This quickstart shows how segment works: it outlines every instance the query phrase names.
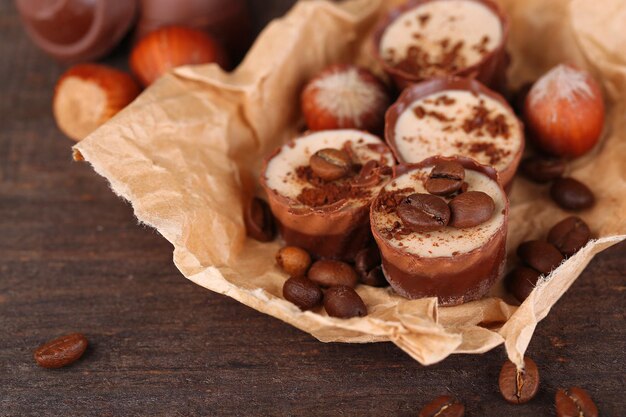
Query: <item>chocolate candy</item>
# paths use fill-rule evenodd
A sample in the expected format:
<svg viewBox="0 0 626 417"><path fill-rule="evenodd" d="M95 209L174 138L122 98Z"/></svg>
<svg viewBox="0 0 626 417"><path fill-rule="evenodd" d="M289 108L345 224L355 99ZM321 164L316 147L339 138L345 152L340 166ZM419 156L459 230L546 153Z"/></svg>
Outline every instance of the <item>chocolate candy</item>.
<svg viewBox="0 0 626 417"><path fill-rule="evenodd" d="M16 4L31 39L45 52L57 59L69 62L87 61L96 59L103 56L115 47L130 28L134 21L138 6L136 1L82 0L51 1L43 2L39 0L17 0Z"/></svg>

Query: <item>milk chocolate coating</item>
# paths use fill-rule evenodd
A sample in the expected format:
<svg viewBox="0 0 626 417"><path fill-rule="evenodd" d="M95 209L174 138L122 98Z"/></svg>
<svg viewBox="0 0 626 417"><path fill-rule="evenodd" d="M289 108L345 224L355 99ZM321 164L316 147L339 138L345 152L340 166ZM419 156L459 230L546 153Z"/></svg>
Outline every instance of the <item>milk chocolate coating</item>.
<svg viewBox="0 0 626 417"><path fill-rule="evenodd" d="M394 246L373 226L372 233L380 249L385 277L395 291L403 297L414 299L426 297L438 297L439 305L455 305L482 298L503 275L505 266L506 243L509 203L503 190L505 197L505 211L502 225L485 244L469 252L446 257L424 257L409 253L403 249ZM433 157L416 164L396 166L394 178L414 169L433 166L440 160L455 160L461 163L465 169L477 171L486 175L498 183L498 176L493 168L480 164L468 158L453 158ZM374 224L373 219L376 214L373 208L377 204L374 200L370 215L371 223Z"/></svg>
<svg viewBox="0 0 626 417"><path fill-rule="evenodd" d="M484 55L480 61L475 64L449 74L463 77L474 78L496 90L504 92L506 88L506 70L510 62L510 58L505 48L509 32L509 23L508 18L500 7L490 0L473 0L486 6L499 18L502 28L502 37L498 46ZM426 80L416 74L412 74L395 67L384 59L381 54L380 47L382 37L386 29L390 24L404 13L425 3L432 1L444 1L442 0L411 0L399 7L390 11L388 15L380 21L373 34L373 52L375 57L400 90L408 86Z"/></svg>
<svg viewBox="0 0 626 417"><path fill-rule="evenodd" d="M370 203L374 198L374 194L370 201L341 200L335 203L319 207L309 207L282 195L267 185L265 174L269 161L281 151L281 146L265 159L261 175L260 182L267 194L270 207L278 223L279 231L287 244L300 247L317 257L336 259L351 262L359 251L371 244L372 238L369 220ZM381 143L381 148L386 150L386 146Z"/></svg>
<svg viewBox="0 0 626 417"><path fill-rule="evenodd" d="M402 113L411 106L414 102L432 94L449 90L460 90L483 95L495 100L502 105L517 121L521 138L521 145L508 166L498 173L501 183L507 192L510 190L513 178L519 165L525 146L524 129L522 123L517 119L513 110L505 99L499 94L489 89L477 81L472 79L455 77L444 77L442 78L435 78L409 87L404 90L398 99L388 110L385 117L385 139L397 160L401 163L406 162L398 150L395 140L395 130L397 122Z"/></svg>
<svg viewBox="0 0 626 417"><path fill-rule="evenodd" d="M103 56L115 47L130 27L134 20L138 8L136 0L17 0L16 3L26 29L31 39L45 52L62 61L73 62L92 60Z"/></svg>

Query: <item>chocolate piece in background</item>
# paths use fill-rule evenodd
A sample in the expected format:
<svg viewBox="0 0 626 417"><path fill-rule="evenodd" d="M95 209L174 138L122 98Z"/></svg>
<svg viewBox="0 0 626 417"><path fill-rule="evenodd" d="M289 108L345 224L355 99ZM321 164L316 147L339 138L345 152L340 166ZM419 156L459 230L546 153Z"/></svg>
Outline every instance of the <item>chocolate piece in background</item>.
<svg viewBox="0 0 626 417"><path fill-rule="evenodd" d="M509 19L499 5L490 0L475 0L490 9L500 20L502 27L502 38L500 44L494 49L486 53L480 61L473 65L463 67L451 72L446 76L454 76L474 78L498 91L506 91L506 71L510 63L511 59L506 50L506 45L509 33ZM395 83L400 91L410 85L424 81L420 74L414 74L401 69L396 65L392 65L383 58L380 49L380 44L387 27L406 12L432 0L412 0L390 11L387 15L380 18L373 34L373 52L375 58Z"/></svg>
<svg viewBox="0 0 626 417"><path fill-rule="evenodd" d="M67 62L73 62L93 60L102 57L114 48L130 28L135 19L138 9L137 0L119 0L115 1L105 0L16 0L16 5L28 34L35 44L48 54L59 60Z"/></svg>

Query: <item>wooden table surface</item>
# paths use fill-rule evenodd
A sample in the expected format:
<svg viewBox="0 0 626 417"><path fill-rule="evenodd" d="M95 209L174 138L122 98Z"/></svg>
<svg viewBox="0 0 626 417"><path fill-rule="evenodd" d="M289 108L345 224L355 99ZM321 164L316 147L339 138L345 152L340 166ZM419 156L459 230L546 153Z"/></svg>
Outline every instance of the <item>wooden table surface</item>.
<svg viewBox="0 0 626 417"><path fill-rule="evenodd" d="M527 353L538 363L542 380L539 395L527 405L507 405L498 392L497 376L505 355L502 346L484 355L455 355L434 366L423 367L390 343L361 345L324 344L284 323L191 283L178 272L172 261L172 246L152 229L138 225L130 206L113 195L104 179L96 175L88 165L70 161L70 142L55 127L50 106L54 82L64 69L35 48L25 36L11 0L0 0L0 416L96 415L218 415L415 416L424 403L446 392L464 400L468 416L554 416L553 400L556 387L577 385L586 388L597 402L602 416L626 416L625 376L626 362L625 302L626 247L623 243L598 256L538 327ZM46 371L33 362L33 350L46 340L75 330L86 334L91 344L82 360L64 369ZM258 28L272 16L282 15L292 1L259 0L253 3ZM124 67L127 47L123 46L104 62Z"/></svg>

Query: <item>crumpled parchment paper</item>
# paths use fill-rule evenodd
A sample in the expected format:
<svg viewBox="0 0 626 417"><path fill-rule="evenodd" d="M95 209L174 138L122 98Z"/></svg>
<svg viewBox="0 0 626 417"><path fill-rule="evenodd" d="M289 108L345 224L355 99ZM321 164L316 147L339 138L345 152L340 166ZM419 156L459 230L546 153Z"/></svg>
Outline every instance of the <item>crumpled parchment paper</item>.
<svg viewBox="0 0 626 417"><path fill-rule="evenodd" d="M597 197L596 207L581 214L596 238L542 281L519 308L498 284L487 298L456 307L438 308L436 299L404 300L389 290L362 286L356 289L369 307L369 316L345 320L328 317L322 309L303 312L280 296L286 276L275 266L274 255L281 242L261 243L246 239L242 218L242 202L253 193L260 193L257 180L262 158L302 127L298 97L304 82L328 64L338 62L358 62L380 72L370 55L369 35L379 16L398 1L354 0L342 3L300 2L287 16L268 25L241 65L229 75L214 65L178 68L147 89L137 100L74 148L74 158L87 160L99 174L107 178L114 192L132 203L137 219L157 229L174 247L174 261L184 276L201 286L233 298L257 310L283 320L325 342L393 342L422 364L433 364L453 353L482 353L504 343L510 359L519 365L537 324L575 280L595 254L626 238L626 53L626 3L622 0L500 0L512 20L509 47L513 60L509 78L513 86L533 80L559 62L570 62L591 71L604 86L608 107L607 127L601 143L589 154L569 165L569 174L590 185ZM509 268L516 263L514 249L525 239L544 238L551 225L568 215L549 200L547 186L539 186L517 177L512 192L508 242Z"/></svg>

